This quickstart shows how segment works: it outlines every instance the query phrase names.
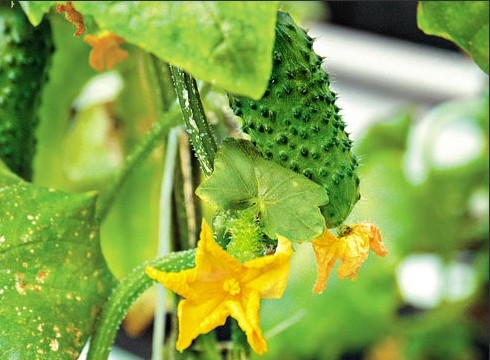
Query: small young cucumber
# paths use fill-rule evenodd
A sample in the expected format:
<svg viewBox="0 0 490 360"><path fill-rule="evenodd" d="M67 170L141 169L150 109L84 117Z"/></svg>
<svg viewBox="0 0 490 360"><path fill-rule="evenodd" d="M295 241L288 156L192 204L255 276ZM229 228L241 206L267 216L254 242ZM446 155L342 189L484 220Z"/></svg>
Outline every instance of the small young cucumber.
<svg viewBox="0 0 490 360"><path fill-rule="evenodd" d="M276 28L276 38L273 53L273 67L267 90L261 99L256 101L243 97L230 96L230 105L236 115L242 117L242 130L250 136L252 142L264 158L272 160L309 178L324 187L328 191L330 202L321 208L328 228L338 226L345 220L360 197L359 190L359 179L356 173L358 162L351 152L352 142L344 130L345 124L339 114L339 109L335 104L336 97L329 87L329 75L321 68L322 60L312 49L313 41L304 30L297 26L288 14L279 11Z"/></svg>
<svg viewBox="0 0 490 360"><path fill-rule="evenodd" d="M10 2L0 2L0 157L12 171L27 180L32 179L32 163L35 150L35 131L38 121L37 113L40 100L40 92L46 79L46 68L53 50L49 23L45 20L35 29L31 24L17 2L13 8Z"/></svg>

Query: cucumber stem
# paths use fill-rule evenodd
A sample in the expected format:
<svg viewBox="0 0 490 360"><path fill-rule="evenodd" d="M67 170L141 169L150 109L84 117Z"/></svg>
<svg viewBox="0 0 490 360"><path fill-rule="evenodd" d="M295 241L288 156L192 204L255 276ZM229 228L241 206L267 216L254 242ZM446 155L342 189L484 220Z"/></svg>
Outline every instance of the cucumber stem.
<svg viewBox="0 0 490 360"><path fill-rule="evenodd" d="M206 176L210 176L213 171L214 158L217 150L217 146L203 108L196 82L194 78L182 70L176 67L170 66L170 69L175 91L180 104L184 120L185 128L189 136L196 155L199 161L202 170Z"/></svg>
<svg viewBox="0 0 490 360"><path fill-rule="evenodd" d="M159 234L158 257L166 256L170 251L170 247L172 236L171 232L172 208L172 196L175 168L178 146L178 139L180 127L175 127L170 130L167 142L165 158L165 164L162 178L159 215L160 215L159 228ZM166 318L166 288L159 284L157 284L156 307L154 319L152 346L152 360L161 360L163 353L163 344L165 336Z"/></svg>
<svg viewBox="0 0 490 360"><path fill-rule="evenodd" d="M147 265L163 271L169 271L173 272L188 269L194 267L195 249L184 251L171 253L166 256L144 263L138 266L119 283L111 294L100 315L90 342L90 346L87 358L89 360L94 360L107 359L118 329L123 319L133 302L146 290L154 284L154 281L147 276L144 269Z"/></svg>

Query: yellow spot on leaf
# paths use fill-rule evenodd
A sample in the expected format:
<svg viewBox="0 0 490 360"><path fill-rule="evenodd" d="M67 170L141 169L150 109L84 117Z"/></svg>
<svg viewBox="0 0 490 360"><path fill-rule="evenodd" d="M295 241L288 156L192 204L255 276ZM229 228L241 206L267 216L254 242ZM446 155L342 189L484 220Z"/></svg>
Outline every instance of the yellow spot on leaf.
<svg viewBox="0 0 490 360"><path fill-rule="evenodd" d="M54 339L53 338L50 342L50 347L51 351L58 351L59 347L59 343L58 340Z"/></svg>
<svg viewBox="0 0 490 360"><path fill-rule="evenodd" d="M37 274L35 278L36 282L43 284L44 284L49 275L49 270L40 270Z"/></svg>
<svg viewBox="0 0 490 360"><path fill-rule="evenodd" d="M15 273L15 288L17 292L21 295L26 295L24 277L25 277L24 274L17 273L16 275Z"/></svg>

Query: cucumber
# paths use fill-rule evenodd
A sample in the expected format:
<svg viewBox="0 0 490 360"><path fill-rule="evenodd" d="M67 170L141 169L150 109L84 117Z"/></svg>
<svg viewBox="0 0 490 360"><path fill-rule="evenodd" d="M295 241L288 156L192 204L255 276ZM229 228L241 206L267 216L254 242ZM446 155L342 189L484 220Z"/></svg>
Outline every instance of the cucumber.
<svg viewBox="0 0 490 360"><path fill-rule="evenodd" d="M45 19L36 29L31 25L26 16L18 4L11 8L11 2L0 2L0 157L12 171L27 180L32 180L32 164L36 146L35 131L38 121L38 109L40 101L40 92L46 80L47 66L53 50L50 25Z"/></svg>
<svg viewBox="0 0 490 360"><path fill-rule="evenodd" d="M352 142L345 130L345 124L339 113L339 109L335 104L336 97L329 87L329 75L321 68L322 60L312 49L313 41L304 30L297 26L288 14L279 11L276 27L276 38L273 51L273 67L268 87L261 99L257 101L244 97L229 95L230 105L236 115L242 118L242 130L249 135L250 139L262 156L303 175L321 185L328 191L330 202L321 208L327 227L331 228L342 224L360 197L359 188L360 181L357 172L358 163L356 158L351 152Z"/></svg>

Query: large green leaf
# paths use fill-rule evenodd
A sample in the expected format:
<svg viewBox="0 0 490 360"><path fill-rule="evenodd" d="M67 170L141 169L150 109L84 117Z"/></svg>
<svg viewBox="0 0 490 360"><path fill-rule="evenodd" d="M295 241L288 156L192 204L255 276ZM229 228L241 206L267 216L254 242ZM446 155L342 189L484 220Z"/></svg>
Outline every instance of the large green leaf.
<svg viewBox="0 0 490 360"><path fill-rule="evenodd" d="M137 45L166 61L185 70L200 79L215 85L229 92L247 96L256 99L260 98L266 89L272 68L272 54L275 32L276 12L279 4L275 1L260 2L230 1L213 2L203 1L160 1L156 2L144 1L73 1L74 7L84 15L92 15L100 28L114 32L123 37L129 42ZM28 2L22 5L32 22L37 23L48 6L45 2Z"/></svg>
<svg viewBox="0 0 490 360"><path fill-rule="evenodd" d="M262 159L249 141L236 141L232 139L225 139L215 157L215 169L212 175L197 189L196 194L203 199L223 210L255 207L261 215L265 233L272 238L281 235L292 241L308 241L320 235L325 227L325 222L318 207L324 205L328 202L328 196L325 189L305 177L272 162Z"/></svg>
<svg viewBox="0 0 490 360"><path fill-rule="evenodd" d="M38 358L61 359L76 359L93 330L96 317L113 285L113 278L106 266L100 250L98 228L95 218L95 196L91 193L70 194L29 184L6 172L5 168L0 168L0 359L34 359Z"/></svg>
<svg viewBox="0 0 490 360"><path fill-rule="evenodd" d="M417 17L418 25L426 34L435 35L445 38L454 42L470 55L482 70L489 74L489 1L420 1L418 7Z"/></svg>

